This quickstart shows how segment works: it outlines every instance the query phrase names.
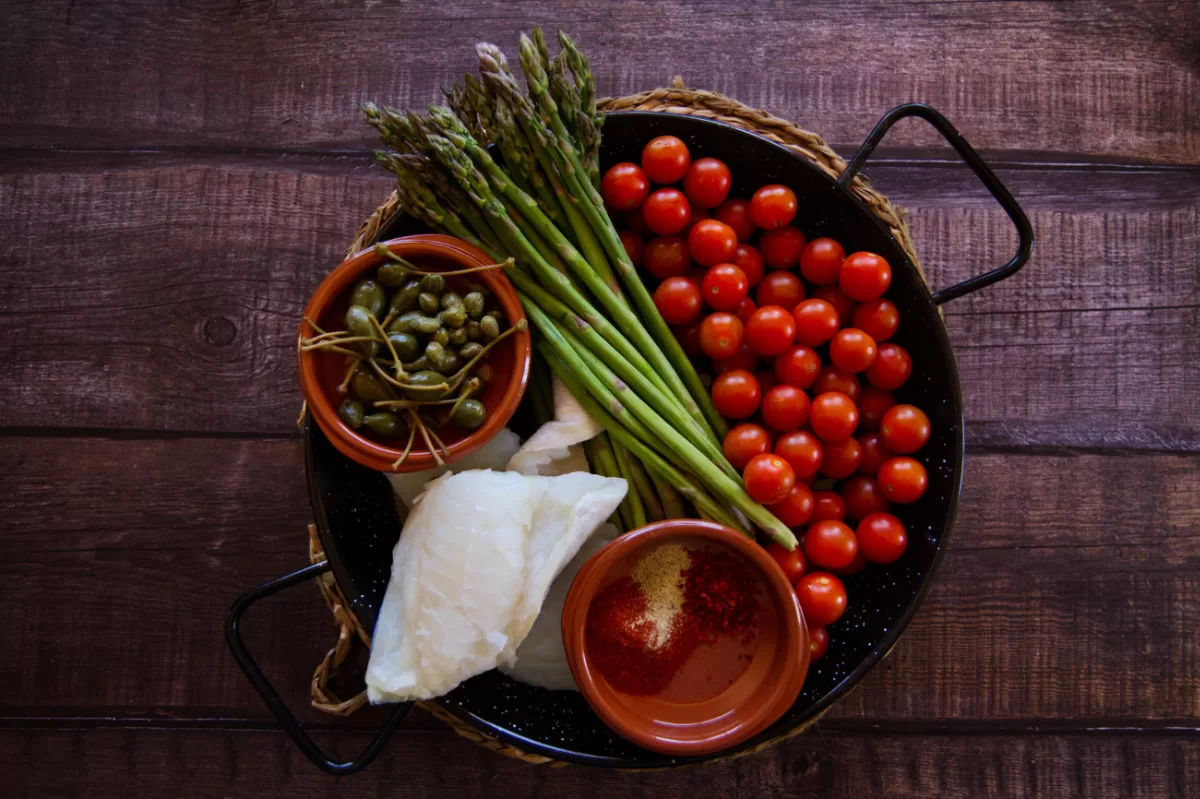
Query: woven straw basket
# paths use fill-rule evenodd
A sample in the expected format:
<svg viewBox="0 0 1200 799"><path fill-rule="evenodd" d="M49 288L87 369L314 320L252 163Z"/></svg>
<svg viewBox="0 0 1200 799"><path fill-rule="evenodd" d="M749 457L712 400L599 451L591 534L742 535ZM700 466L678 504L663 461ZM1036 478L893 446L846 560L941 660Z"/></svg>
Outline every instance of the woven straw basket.
<svg viewBox="0 0 1200 799"><path fill-rule="evenodd" d="M809 160L835 179L845 170L846 162L830 149L820 136L796 125L711 91L687 89L677 77L670 88L661 88L620 98L607 98L599 102L601 109L607 111L656 111L707 118L748 130L784 146ZM366 704L366 691L342 701L330 689L329 683L352 650L356 640L369 648L370 636L356 618L330 572L318 578L318 584L339 631L337 642L315 670L311 684L313 706L327 714L348 716ZM863 177L857 176L850 189L882 221L920 271L920 267L903 213L884 196L872 189ZM533 764L561 767L567 763L527 752L486 735L450 714L432 700L417 704L452 727L457 734L492 751ZM403 210L394 192L359 228L347 251L348 256L372 245L384 224ZM315 563L326 559L315 526L309 525L310 560ZM759 750L806 729L806 724L751 751L739 752L737 756Z"/></svg>

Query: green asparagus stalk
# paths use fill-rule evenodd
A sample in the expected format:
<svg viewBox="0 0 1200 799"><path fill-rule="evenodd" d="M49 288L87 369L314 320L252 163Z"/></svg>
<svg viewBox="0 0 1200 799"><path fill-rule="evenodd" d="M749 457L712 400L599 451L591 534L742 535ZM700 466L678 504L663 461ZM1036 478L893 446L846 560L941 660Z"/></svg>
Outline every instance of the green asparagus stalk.
<svg viewBox="0 0 1200 799"><path fill-rule="evenodd" d="M627 483L627 491L621 505L628 510L630 529L638 529L648 524L647 512L642 495L636 482L631 468L629 454L619 441L612 441L612 449L620 475Z"/></svg>
<svg viewBox="0 0 1200 799"><path fill-rule="evenodd" d="M630 451L618 442L613 442L614 451L618 458L625 461L624 466L632 485L641 499L647 522L654 522L664 520L663 508L658 495L643 465Z"/></svg>
<svg viewBox="0 0 1200 799"><path fill-rule="evenodd" d="M661 502L665 519L684 518L686 513L681 495L671 483L661 477L654 471L650 469L649 476Z"/></svg>
<svg viewBox="0 0 1200 799"><path fill-rule="evenodd" d="M622 477L608 435L603 432L584 443L585 451L595 473L607 477ZM634 528L630 508L623 499L610 521L617 527L619 533L624 533Z"/></svg>
<svg viewBox="0 0 1200 799"><path fill-rule="evenodd" d="M595 80L586 57L567 34L560 31L558 35L561 51L565 56L575 80L579 99L576 126L577 133L580 139L582 161L595 188L599 189L600 183L599 165L600 131L603 124L603 114L597 110Z"/></svg>

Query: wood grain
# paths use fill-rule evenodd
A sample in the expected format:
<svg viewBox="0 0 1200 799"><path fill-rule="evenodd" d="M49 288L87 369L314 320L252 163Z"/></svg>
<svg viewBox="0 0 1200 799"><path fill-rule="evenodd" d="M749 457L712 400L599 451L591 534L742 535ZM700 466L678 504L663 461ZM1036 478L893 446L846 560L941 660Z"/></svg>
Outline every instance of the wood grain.
<svg viewBox="0 0 1200 799"><path fill-rule="evenodd" d="M1195 4L1164 1L1092 4L816 2L803 7L719 2L634 2L616 8L574 0L562 3L450 2L407 7L390 3L326 6L295 1L259 5L187 4L156 9L124 4L79 4L61 1L7 7L2 22L11 33L0 69L0 145L26 147L366 148L371 138L357 116L358 103L370 99L408 107L439 99L439 89L475 68L473 43L492 38L513 53L517 32L538 24L569 29L589 53L602 92L618 95L660 86L680 74L692 85L717 90L818 131L845 149L857 144L884 111L901 102L919 99L940 108L981 148L1196 163L1200 158L1197 132L1199 13ZM928 145L935 138L912 122L888 139L891 146Z"/></svg>
<svg viewBox="0 0 1200 799"><path fill-rule="evenodd" d="M198 164L183 156L24 156L0 175L0 204L15 210L0 223L0 260L5 274L0 299L0 426L218 433L287 433L299 403L294 356L295 326L308 294L341 255L350 232L388 190L387 178L356 157L287 158L245 157ZM1032 262L1013 279L948 306L947 321L958 356L972 440L989 444L1199 450L1200 340L1179 332L1196 327L1200 295L1200 174L1188 169L1064 169L1006 171L1003 175L1031 213L1041 239ZM964 170L941 165L882 164L871 175L912 209L911 221L933 285L942 286L989 267L1011 247L1011 226Z"/></svg>

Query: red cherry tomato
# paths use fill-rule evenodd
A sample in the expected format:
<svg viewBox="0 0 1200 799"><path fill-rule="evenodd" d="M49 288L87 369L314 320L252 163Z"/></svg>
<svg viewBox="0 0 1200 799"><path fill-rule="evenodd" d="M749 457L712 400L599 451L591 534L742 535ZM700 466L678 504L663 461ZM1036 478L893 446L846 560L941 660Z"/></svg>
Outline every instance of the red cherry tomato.
<svg viewBox="0 0 1200 799"><path fill-rule="evenodd" d="M775 269L793 269L800 261L800 255L806 241L804 234L796 227L789 225L764 232L760 238L759 248L766 264Z"/></svg>
<svg viewBox="0 0 1200 799"><path fill-rule="evenodd" d="M793 584L803 576L806 566L801 548L798 546L791 550L788 550L778 543L773 543L766 547L767 552L781 568L789 583Z"/></svg>
<svg viewBox="0 0 1200 799"><path fill-rule="evenodd" d="M704 354L701 346L700 335L701 322L697 321L688 325L674 328L673 333L686 354L691 358L696 358L700 357Z"/></svg>
<svg viewBox="0 0 1200 799"><path fill-rule="evenodd" d="M847 295L837 286L821 286L813 293L813 297L824 300L834 307L837 313L839 327L848 323L856 307L855 301Z"/></svg>
<svg viewBox="0 0 1200 799"><path fill-rule="evenodd" d="M812 514L814 503L812 492L808 487L802 483L797 482L792 489L788 496L779 502L769 505L768 509L788 527L798 527L807 523Z"/></svg>
<svg viewBox="0 0 1200 799"><path fill-rule="evenodd" d="M714 210L714 218L730 226L736 233L740 242L744 242L753 236L756 231L753 221L750 216L750 201L738 198L729 198L722 203Z"/></svg>
<svg viewBox="0 0 1200 799"><path fill-rule="evenodd" d="M847 518L856 521L864 518L873 513L887 511L890 505L878 484L873 478L862 475L857 475L847 480L840 490L846 505Z"/></svg>
<svg viewBox="0 0 1200 799"><path fill-rule="evenodd" d="M814 626L810 626L808 630L810 663L815 663L825 656L827 652L829 644L829 638L828 633L824 627Z"/></svg>
<svg viewBox="0 0 1200 799"><path fill-rule="evenodd" d="M663 188L655 191L648 196L641 206L642 217L648 227L657 235L669 235L679 233L687 227L692 212L686 198L680 191L670 188Z"/></svg>
<svg viewBox="0 0 1200 799"><path fill-rule="evenodd" d="M855 328L844 328L838 332L830 342L829 351L830 359L839 370L854 373L866 370L874 360L877 354L877 346L875 340L862 330Z"/></svg>
<svg viewBox="0 0 1200 799"><path fill-rule="evenodd" d="M853 475L858 469L862 459L862 448L858 441L852 437L838 441L826 442L824 446L824 455L820 473L828 477L836 479L842 479Z"/></svg>
<svg viewBox="0 0 1200 799"><path fill-rule="evenodd" d="M795 323L790 313L781 306L767 305L756 310L745 324L745 342L758 354L769 357L782 353L792 345L795 333Z"/></svg>
<svg viewBox="0 0 1200 799"><path fill-rule="evenodd" d="M631 263L636 267L641 267L644 249L644 245L642 237L632 230L623 230L618 233L624 249L629 258Z"/></svg>
<svg viewBox="0 0 1200 799"><path fill-rule="evenodd" d="M806 346L794 345L776 357L773 366L773 371L780 382L803 389L809 388L817 378L821 368L820 358L814 350Z"/></svg>
<svg viewBox="0 0 1200 799"><path fill-rule="evenodd" d="M899 454L911 454L922 448L929 440L931 433L930 421L925 413L913 405L902 404L893 406L883 416L879 430L883 444L892 451Z"/></svg>
<svg viewBox="0 0 1200 799"><path fill-rule="evenodd" d="M860 429L867 430L877 430L885 412L896 404L894 397L889 391L869 385L863 389L860 397L856 398L860 414Z"/></svg>
<svg viewBox="0 0 1200 799"><path fill-rule="evenodd" d="M803 548L807 562L814 566L826 569L838 569L850 565L858 551L858 543L853 530L841 521L820 521L812 524L808 529L803 540Z"/></svg>
<svg viewBox="0 0 1200 799"><path fill-rule="evenodd" d="M757 306L753 300L748 297L744 297L739 303L738 306L734 309L734 313L744 324L757 309Z"/></svg>
<svg viewBox="0 0 1200 799"><path fill-rule="evenodd" d="M778 384L778 380L771 370L761 370L756 372L756 376L765 395Z"/></svg>
<svg viewBox="0 0 1200 799"><path fill-rule="evenodd" d="M671 277L686 276L692 263L684 237L676 235L653 237L645 244L642 257L646 270L653 276L661 280Z"/></svg>
<svg viewBox="0 0 1200 799"><path fill-rule="evenodd" d="M613 166L604 175L601 182L601 192L606 206L614 211L628 211L638 208L649 194L649 182L646 175L640 167L633 163L623 162Z"/></svg>
<svg viewBox="0 0 1200 799"><path fill-rule="evenodd" d="M746 492L756 501L766 505L782 501L789 495L795 484L795 477L792 467L782 458L773 454L763 454L753 457L743 471L743 481Z"/></svg>
<svg viewBox="0 0 1200 799"><path fill-rule="evenodd" d="M726 312L716 312L705 318L701 324L701 347L704 353L713 359L727 358L737 353L743 344L744 327L741 321L734 315Z"/></svg>
<svg viewBox="0 0 1200 799"><path fill-rule="evenodd" d="M783 271L772 271L764 276L758 285L755 298L759 306L775 305L788 309L793 308L804 299L804 290L803 285L799 278L789 272Z"/></svg>
<svg viewBox="0 0 1200 799"><path fill-rule="evenodd" d="M756 226L765 230L773 230L788 224L793 220L797 212L798 204L796 196L792 190L782 185L775 184L764 186L756 191L750 200L750 215Z"/></svg>
<svg viewBox="0 0 1200 799"><path fill-rule="evenodd" d="M714 374L719 374L736 369L741 369L749 371L755 371L758 364L758 355L744 343L731 357L713 359Z"/></svg>
<svg viewBox="0 0 1200 799"><path fill-rule="evenodd" d="M851 298L861 302L875 299L881 296L891 284L892 276L890 265L882 256L867 252L858 252L847 256L839 272L838 283L841 289Z"/></svg>
<svg viewBox="0 0 1200 799"><path fill-rule="evenodd" d="M692 257L697 263L706 266L729 262L737 249L737 238L732 228L714 219L706 219L697 223L688 233L688 247Z"/></svg>
<svg viewBox="0 0 1200 799"><path fill-rule="evenodd" d="M893 515L885 512L876 512L865 517L858 523L856 535L859 541L860 551L868 561L885 564L894 562L903 554L907 546L906 530L900 520Z"/></svg>
<svg viewBox="0 0 1200 799"><path fill-rule="evenodd" d="M906 350L897 344L886 342L878 346L876 359L866 371L867 378L872 385L885 390L894 390L903 385L910 375L912 370L912 361Z"/></svg>
<svg viewBox="0 0 1200 799"><path fill-rule="evenodd" d="M839 329L839 320L837 311L831 304L823 300L814 298L799 302L793 308L792 315L796 324L796 343L811 347L816 347L832 339ZM787 273L771 273L775 274L789 274Z"/></svg>
<svg viewBox="0 0 1200 799"><path fill-rule="evenodd" d="M847 396L839 392L826 392L817 396L811 401L810 414L810 425L814 433L825 442L838 441L848 438L853 434L858 422L858 413L854 402Z"/></svg>
<svg viewBox="0 0 1200 799"><path fill-rule="evenodd" d="M913 503L924 494L928 485L927 469L918 461L908 456L897 456L883 463L877 472L876 479L887 499L899 503Z"/></svg>
<svg viewBox="0 0 1200 799"><path fill-rule="evenodd" d="M852 316L852 325L862 330L872 337L876 342L881 342L890 338L898 329L900 319L898 310L892 301L881 298L863 303L854 310Z"/></svg>
<svg viewBox="0 0 1200 799"><path fill-rule="evenodd" d="M754 456L771 452L771 438L769 433L760 425L745 423L733 427L726 435L723 441L723 451L726 458L732 466L740 472Z"/></svg>
<svg viewBox="0 0 1200 799"><path fill-rule="evenodd" d="M765 264L760 253L753 245L740 243L735 251L732 262L743 270L751 287L758 285L765 273Z"/></svg>
<svg viewBox="0 0 1200 799"><path fill-rule="evenodd" d="M809 242L804 248L800 256L800 271L804 278L816 285L828 285L837 283L839 271L845 256L842 246L832 238L822 237Z"/></svg>
<svg viewBox="0 0 1200 799"><path fill-rule="evenodd" d="M786 432L800 428L808 419L810 401L806 393L801 389L786 384L776 386L765 392L761 407L762 416L767 425L776 430Z"/></svg>
<svg viewBox="0 0 1200 799"><path fill-rule="evenodd" d="M834 391L844 394L857 402L860 392L860 384L858 378L853 374L843 372L831 366L825 366L812 386L813 395Z"/></svg>
<svg viewBox="0 0 1200 799"><path fill-rule="evenodd" d="M844 585L836 576L825 572L813 572L803 576L794 587L807 625L811 627L824 627L837 621L845 611L847 603L847 597Z"/></svg>
<svg viewBox="0 0 1200 799"><path fill-rule="evenodd" d="M665 280L658 286L653 295L654 303L665 321L674 325L687 325L698 317L702 307L701 290L694 282L682 277L672 277Z"/></svg>
<svg viewBox="0 0 1200 799"><path fill-rule="evenodd" d="M811 521L815 522L825 520L843 521L846 517L847 511L844 499L836 492L824 490L814 491L814 511Z"/></svg>
<svg viewBox="0 0 1200 799"><path fill-rule="evenodd" d="M679 138L672 136L660 136L648 142L642 152L641 165L649 179L658 184L672 184L684 178L690 163L690 154L685 144Z"/></svg>
<svg viewBox="0 0 1200 799"><path fill-rule="evenodd" d="M749 287L745 273L738 267L731 263L722 263L711 267L706 274L701 286L704 301L715 310L735 311L746 297Z"/></svg>
<svg viewBox="0 0 1200 799"><path fill-rule="evenodd" d="M894 456L883 444L878 433L870 432L858 437L858 441L862 449L862 459L859 465L860 473L873 477L884 462Z"/></svg>
<svg viewBox="0 0 1200 799"><path fill-rule="evenodd" d="M802 430L797 430L781 435L774 445L774 453L788 462L798 480L809 480L816 476L823 458L823 448L821 443L812 433Z"/></svg>
<svg viewBox="0 0 1200 799"><path fill-rule="evenodd" d="M692 205L704 208L714 208L724 202L731 186L731 174L729 168L718 159L705 157L692 162L684 177L684 191Z"/></svg>
<svg viewBox="0 0 1200 799"><path fill-rule="evenodd" d="M746 370L731 370L715 377L712 387L712 400L717 411L727 418L742 419L752 416L759 407L761 396L761 389L754 375Z"/></svg>

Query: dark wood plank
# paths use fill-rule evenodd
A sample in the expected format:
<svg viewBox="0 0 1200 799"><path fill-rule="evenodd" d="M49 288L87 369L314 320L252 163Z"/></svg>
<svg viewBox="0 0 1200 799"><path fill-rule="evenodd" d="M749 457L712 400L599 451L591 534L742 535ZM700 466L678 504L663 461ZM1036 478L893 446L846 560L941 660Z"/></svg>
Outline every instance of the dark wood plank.
<svg viewBox="0 0 1200 799"><path fill-rule="evenodd" d="M305 148L364 148L371 139L356 110L362 99L421 106L474 65L474 42L494 38L512 52L518 32L539 23L572 31L590 55L603 93L618 95L664 85L675 75L804 124L842 145L855 145L885 110L903 101L924 100L945 111L979 147L1196 163L1200 158L1195 111L1200 92L1196 75L1198 15L1194 4L1161 1L1095 4L818 2L804 7L733 4L712 0L698 3L644 2L623 4L617 25L611 11L584 2L516 4L457 1L398 11L389 5L340 6L335 14L319 3L289 2L233 10L205 4L156 9L126 4L35 3L6 8L3 27L11 32L1 64L0 145L93 147L166 146ZM891 145L928 145L935 138L913 123L896 131Z"/></svg>
<svg viewBox="0 0 1200 799"><path fill-rule="evenodd" d="M0 426L286 434L299 405L293 350L296 323L308 294L340 256L353 230L387 191L388 179L359 158L284 159L247 157L198 165L181 156L23 157L0 177L0 202L14 212L1 223L0 358L9 366L0 376ZM974 440L996 445L1126 446L1190 450L1200 448L1195 420L1200 412L1199 340L1179 332L1196 327L1200 293L1200 183L1194 170L1013 170L1004 175L1029 208L1041 237L1033 260L1021 275L948 307L948 323L956 346ZM1011 245L1008 221L962 170L936 165L882 165L872 174L913 209L911 219L934 286L944 286L1005 258Z"/></svg>
<svg viewBox="0 0 1200 799"><path fill-rule="evenodd" d="M238 591L301 566L306 555L301 450L295 441L38 439L9 439L0 453L0 469L11 478L9 491L1 498L0 581L7 587L0 628L24 645L3 648L0 664L8 689L0 702L0 715L10 717L122 717L160 719L269 719L264 708L225 650L219 622ZM928 722L951 720L1109 720L1112 725L1200 721L1200 579L1200 461L1193 455L986 455L969 456L964 505L936 586L897 648L828 718ZM249 617L247 637L286 697L304 707L312 668L333 640L333 628L315 589L306 586L262 604Z"/></svg>
<svg viewBox="0 0 1200 799"><path fill-rule="evenodd" d="M141 797L208 795L323 797L351 791L359 795L403 795L407 797L550 796L636 797L701 795L715 797L780 796L800 797L851 796L927 797L940 796L1005 797L1151 796L1184 798L1200 779L1200 750L1193 736L1144 737L1118 733L1090 736L987 736L808 734L758 754L697 768L634 774L578 767L558 768L529 765L491 753L444 730L397 734L378 760L359 775L339 781L319 774L281 734L231 731L101 730L0 731L0 746L17 756L9 771L20 796L86 796L122 794L135 781ZM358 735L343 742L347 752L366 741Z"/></svg>

